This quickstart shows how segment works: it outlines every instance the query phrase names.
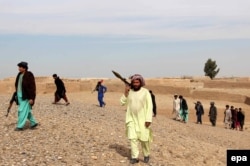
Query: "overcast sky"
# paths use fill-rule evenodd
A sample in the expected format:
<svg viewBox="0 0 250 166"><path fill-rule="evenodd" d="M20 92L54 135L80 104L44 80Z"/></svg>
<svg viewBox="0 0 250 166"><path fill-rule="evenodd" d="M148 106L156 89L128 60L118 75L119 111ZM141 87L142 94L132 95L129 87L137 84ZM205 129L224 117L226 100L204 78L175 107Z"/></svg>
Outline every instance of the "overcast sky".
<svg viewBox="0 0 250 166"><path fill-rule="evenodd" d="M55 73L62 77L74 77L78 78L91 77L103 77L114 78L110 70L116 70L126 77L133 74L138 73L146 77L170 77L193 76L204 76L204 63L210 58L215 61L220 69L218 77L249 76L250 66L250 0L220 0L216 1L206 0L105 0L69 0L42 0L0 0L0 79L15 76L18 71L16 66L18 62L25 61L29 63L29 69L37 76L50 76Z"/></svg>

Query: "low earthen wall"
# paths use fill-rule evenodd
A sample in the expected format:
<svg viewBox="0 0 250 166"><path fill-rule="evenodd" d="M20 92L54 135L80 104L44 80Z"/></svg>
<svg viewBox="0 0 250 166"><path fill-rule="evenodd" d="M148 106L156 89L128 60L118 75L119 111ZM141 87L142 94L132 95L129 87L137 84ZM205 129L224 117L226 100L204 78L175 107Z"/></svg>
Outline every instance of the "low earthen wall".
<svg viewBox="0 0 250 166"><path fill-rule="evenodd" d="M246 93L245 95L239 93L235 94L225 92L225 89L239 88L240 89L250 89L250 83L246 82L231 81L215 80L210 81L206 80L203 82L193 80L193 81L186 79L156 79L154 80L146 80L146 85L145 87L151 90L156 94L169 95L171 96L175 94L182 95L185 97L189 97L198 99L215 100L221 100L233 102L244 103L250 105L250 96L249 98ZM96 84L100 79L62 79L66 87L68 93L87 91L91 92L95 88ZM36 77L37 94L54 93L56 88L55 84L53 79L49 77ZM125 85L121 80L117 79L105 79L104 83L108 90L108 92L123 92ZM12 94L15 90L14 84L15 78L7 78L9 79L0 80L0 93L7 94Z"/></svg>

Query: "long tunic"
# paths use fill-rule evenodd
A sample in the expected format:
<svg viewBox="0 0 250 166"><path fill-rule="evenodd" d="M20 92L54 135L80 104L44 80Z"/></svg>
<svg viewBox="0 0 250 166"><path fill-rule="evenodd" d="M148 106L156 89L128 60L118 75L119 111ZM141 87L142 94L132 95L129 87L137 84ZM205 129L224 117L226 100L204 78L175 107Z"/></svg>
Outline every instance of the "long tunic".
<svg viewBox="0 0 250 166"><path fill-rule="evenodd" d="M200 116L204 114L204 110L202 105L200 104L201 105L196 104L195 107L197 117L198 116Z"/></svg>
<svg viewBox="0 0 250 166"><path fill-rule="evenodd" d="M174 99L173 102L173 112L179 112L180 108L180 101L177 97L177 99Z"/></svg>
<svg viewBox="0 0 250 166"><path fill-rule="evenodd" d="M184 98L180 100L180 112L182 120L186 122L188 121L188 106L186 101Z"/></svg>
<svg viewBox="0 0 250 166"><path fill-rule="evenodd" d="M227 109L225 112L225 123L228 124L231 122L232 114L230 109Z"/></svg>
<svg viewBox="0 0 250 166"><path fill-rule="evenodd" d="M177 98L173 100L173 112L172 113L176 114L174 116L176 117L173 117L177 120L180 120L181 118L182 111L181 113L180 110L180 100L181 99Z"/></svg>
<svg viewBox="0 0 250 166"><path fill-rule="evenodd" d="M56 88L57 88L55 93L59 98L63 98L65 96L66 90L66 89L62 80L58 77L57 77L54 82L55 82L56 86Z"/></svg>
<svg viewBox="0 0 250 166"><path fill-rule="evenodd" d="M122 105L126 105L127 106L126 117L126 134L129 140L130 139L138 139L142 141L152 141L152 135L150 127L146 128L145 123L146 122L152 122L152 103L151 96L148 90L147 89L142 87L139 91L133 91L132 88L129 92L128 96L123 95L120 100Z"/></svg>
<svg viewBox="0 0 250 166"><path fill-rule="evenodd" d="M210 121L216 121L217 115L217 108L215 106L211 106L210 109L209 113Z"/></svg>
<svg viewBox="0 0 250 166"><path fill-rule="evenodd" d="M29 92L29 90L35 89L35 84L34 86L35 81L33 75L33 74L27 72L29 75L29 77L25 76L25 74L18 74L17 83L17 94L19 107L18 110L18 117L17 128L23 128L25 124L27 119L30 121L31 126L33 126L37 123L31 112L31 106L29 102L29 99L35 98L35 91L33 92ZM27 82L26 78L28 78L32 81L30 81L30 86L23 86L26 85L22 82ZM28 87L32 87L31 88L27 90ZM27 92L26 93L26 94L23 93Z"/></svg>

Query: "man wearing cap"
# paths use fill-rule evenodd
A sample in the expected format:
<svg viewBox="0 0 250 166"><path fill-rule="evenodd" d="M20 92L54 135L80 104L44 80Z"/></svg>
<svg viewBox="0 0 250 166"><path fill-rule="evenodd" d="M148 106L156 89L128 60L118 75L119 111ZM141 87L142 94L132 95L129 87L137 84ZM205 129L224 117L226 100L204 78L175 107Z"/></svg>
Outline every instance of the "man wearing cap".
<svg viewBox="0 0 250 166"><path fill-rule="evenodd" d="M225 115L224 119L225 127L226 129L230 129L231 127L232 112L231 111L229 105L226 105L226 108L224 114Z"/></svg>
<svg viewBox="0 0 250 166"><path fill-rule="evenodd" d="M27 118L30 122L30 128L33 129L38 125L38 124L33 116L31 112L32 110L32 106L33 106L35 102L36 92L36 87L35 80L34 76L32 72L28 71L28 63L26 62L21 62L17 65L19 68L19 72L16 78L15 85L16 90L17 94L19 108L18 106L18 119L17 126L15 130L16 131L21 131L25 125Z"/></svg>
<svg viewBox="0 0 250 166"><path fill-rule="evenodd" d="M130 164L134 164L139 162L138 156L139 158L139 152L138 143L140 142L141 144L144 157L144 162L147 163L149 162L150 148L150 143L152 140L152 132L150 128L150 125L152 121L152 103L151 96L148 89L144 88L145 82L142 76L138 74L136 74L131 77L131 87L126 85L124 95L123 94L120 100L122 105L126 105L127 106L126 113L126 134L129 140L130 140L131 148L131 155Z"/></svg>
<svg viewBox="0 0 250 166"><path fill-rule="evenodd" d="M210 103L209 118L211 123L213 124L211 125L215 127L216 126L217 112L217 108L215 107L215 103L214 102L210 102Z"/></svg>

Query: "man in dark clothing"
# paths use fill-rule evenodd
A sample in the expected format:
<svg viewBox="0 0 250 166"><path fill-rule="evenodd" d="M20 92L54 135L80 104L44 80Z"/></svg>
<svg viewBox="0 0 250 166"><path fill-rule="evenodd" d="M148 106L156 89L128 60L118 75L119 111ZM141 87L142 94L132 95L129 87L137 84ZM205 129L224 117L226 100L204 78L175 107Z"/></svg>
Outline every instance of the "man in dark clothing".
<svg viewBox="0 0 250 166"><path fill-rule="evenodd" d="M236 129L237 115L237 113L234 107L235 106L231 106L232 119L231 128L232 129L234 129L232 130Z"/></svg>
<svg viewBox="0 0 250 166"><path fill-rule="evenodd" d="M153 108L153 115L154 113L153 117L156 117L156 107L157 109L156 105L155 96L152 91L153 90L149 90L149 91L151 95L152 102Z"/></svg>
<svg viewBox="0 0 250 166"><path fill-rule="evenodd" d="M195 123L199 124L198 123L202 124L202 115L204 114L204 110L202 105L200 101L197 101L197 103L195 105L196 114L197 118L197 122Z"/></svg>
<svg viewBox="0 0 250 166"><path fill-rule="evenodd" d="M59 77L59 76L56 75L58 74L53 74L53 77L55 81L54 81L56 85L56 89L57 87L55 94L55 99L53 103L54 104L55 104L60 101L61 97L62 98L65 100L66 104L67 105L71 104L69 103L66 95L66 89L63 82Z"/></svg>
<svg viewBox="0 0 250 166"><path fill-rule="evenodd" d="M188 106L186 101L182 95L179 96L180 102L180 109L182 121L185 123L187 123L188 119Z"/></svg>
<svg viewBox="0 0 250 166"><path fill-rule="evenodd" d="M240 124L240 131L243 131L244 122L245 118L245 114L243 110L242 112L242 108L239 108L238 116L238 120Z"/></svg>
<svg viewBox="0 0 250 166"><path fill-rule="evenodd" d="M214 102L210 102L210 106L209 115L208 115L210 119L210 122L213 124L211 125L215 127L216 126L217 112L217 108L215 107L215 103Z"/></svg>

